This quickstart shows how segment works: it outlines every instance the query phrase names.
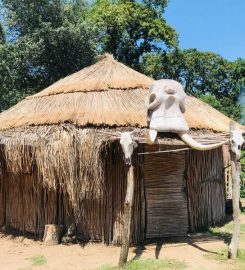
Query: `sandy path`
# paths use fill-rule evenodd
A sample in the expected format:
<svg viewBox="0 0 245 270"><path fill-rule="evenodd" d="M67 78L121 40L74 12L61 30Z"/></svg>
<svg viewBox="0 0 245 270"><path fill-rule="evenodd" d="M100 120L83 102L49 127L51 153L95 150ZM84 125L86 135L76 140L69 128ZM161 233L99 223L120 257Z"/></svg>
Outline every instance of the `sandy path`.
<svg viewBox="0 0 245 270"><path fill-rule="evenodd" d="M16 237L0 234L0 270L31 270L35 269L44 270L59 270L92 269L104 265L116 265L118 261L120 251L120 247L110 246L109 247L102 244L89 244L82 246L77 244L67 246L63 245L51 246L45 246L39 241L35 241L22 237ZM172 239L171 241L166 242L166 239L162 242L148 244L143 248L130 248L129 259L137 258L157 258L162 259L166 258L184 261L187 265L187 269L201 270L208 269L216 270L225 269L232 269L232 265L228 264L221 264L213 260L207 259L203 254L209 254L211 250L219 250L227 246L223 240L208 234L202 234L189 237ZM39 255L43 255L47 261L45 265L41 266L32 266L30 258ZM245 224L245 216L241 216L243 224ZM241 243L241 248L245 248L245 243Z"/></svg>
<svg viewBox="0 0 245 270"><path fill-rule="evenodd" d="M44 246L40 241L34 241L20 237L12 239L1 234L0 243L0 270L39 269L46 269L50 270L61 269L69 270L82 269L91 269L103 265L116 265L119 257L120 248L112 246L107 247L102 244L88 244L84 247L77 245L63 246L65 245L51 246ZM213 237L209 237L208 241L202 237L198 237L193 241L188 241L188 238L179 239L178 242L158 244L154 243L146 245L144 249L131 248L130 251L129 260L135 257L148 258L154 258L158 257L160 259L166 258L175 259L186 262L188 266L188 269L221 269L221 265L214 261L207 259L203 256L209 250L224 248L226 246L222 240ZM47 259L47 263L43 266L32 266L30 258L37 255L42 255Z"/></svg>

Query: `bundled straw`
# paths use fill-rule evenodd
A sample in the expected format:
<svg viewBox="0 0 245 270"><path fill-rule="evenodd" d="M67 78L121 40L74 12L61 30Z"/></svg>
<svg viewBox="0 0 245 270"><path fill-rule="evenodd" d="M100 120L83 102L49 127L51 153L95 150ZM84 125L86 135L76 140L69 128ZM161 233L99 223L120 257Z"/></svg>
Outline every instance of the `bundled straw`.
<svg viewBox="0 0 245 270"><path fill-rule="evenodd" d="M103 159L101 158L102 150L108 140L108 134L99 133L94 129L78 129L71 125L62 125L58 126L41 126L24 129L19 129L4 132L2 140L7 171L17 175L23 173L33 173L33 170L37 169L39 181L47 188L57 190L58 187L68 194L71 202L74 207L79 206L79 201L88 198L99 198L104 184L103 163Z"/></svg>
<svg viewBox="0 0 245 270"><path fill-rule="evenodd" d="M149 98L149 88L153 81L152 79L145 76L116 61L112 56L106 54L99 62L59 81L35 95L28 97L8 110L0 114L0 130L4 130L21 127L26 127L36 125L47 125L65 123L70 123L80 127L92 126L95 127L123 127L127 126L134 127L143 128L147 127L147 110L145 104L146 99ZM230 119L207 104L193 97L186 97L186 110L185 117L191 129L199 129L212 130L218 132L227 132L229 128Z"/></svg>

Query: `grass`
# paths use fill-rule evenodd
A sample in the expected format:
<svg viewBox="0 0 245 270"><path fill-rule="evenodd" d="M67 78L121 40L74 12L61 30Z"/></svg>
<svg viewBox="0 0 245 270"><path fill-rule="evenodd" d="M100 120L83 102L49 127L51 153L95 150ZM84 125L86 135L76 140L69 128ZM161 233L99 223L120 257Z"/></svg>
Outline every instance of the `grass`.
<svg viewBox="0 0 245 270"><path fill-rule="evenodd" d="M46 264L46 262L47 262L45 257L42 255L39 255L31 257L31 262L33 266L40 266Z"/></svg>
<svg viewBox="0 0 245 270"><path fill-rule="evenodd" d="M149 259L145 259L147 260L133 260L126 264L122 269L125 270L150 270L148 269L155 270L181 270L186 268L186 264L183 262L179 262L181 261L167 259L163 260ZM114 270L118 269L117 267L109 266L101 266L101 267L94 269L97 270Z"/></svg>
<svg viewBox="0 0 245 270"><path fill-rule="evenodd" d="M230 243L232 237L233 221L230 222L221 227L210 227L208 230L208 232L212 234L223 239L225 243ZM240 223L240 241L245 241L245 224Z"/></svg>
<svg viewBox="0 0 245 270"><path fill-rule="evenodd" d="M238 251L238 255L237 259L233 260L228 259L228 251L227 249L223 249L221 250L215 251L212 253L206 254L204 255L206 258L215 260L223 264L229 264L231 267L231 269L241 270L245 269L245 249L241 249Z"/></svg>
<svg viewBox="0 0 245 270"><path fill-rule="evenodd" d="M231 269L238 269L236 270L242 269L240 270L245 269L245 249L240 249L238 253L238 257L236 260L232 260L228 259L228 248L216 251L212 251L212 253L206 254L204 255L206 258L215 260L221 263L222 264L226 264L230 265ZM221 227L210 227L207 231L213 235L214 235L223 239L225 243L229 244L231 240L232 236L233 225L233 221L230 221L230 222L226 224ZM245 224L241 223L240 226L240 242L244 242L245 240ZM244 211L240 214L244 215Z"/></svg>

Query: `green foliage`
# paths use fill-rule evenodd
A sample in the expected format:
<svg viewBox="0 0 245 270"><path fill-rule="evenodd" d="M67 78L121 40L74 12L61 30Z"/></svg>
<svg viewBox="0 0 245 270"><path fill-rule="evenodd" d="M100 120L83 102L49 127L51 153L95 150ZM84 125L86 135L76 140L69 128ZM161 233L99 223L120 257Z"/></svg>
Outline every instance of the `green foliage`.
<svg viewBox="0 0 245 270"><path fill-rule="evenodd" d="M121 0L96 0L87 14L87 18L97 27L97 31L99 46L100 50L112 53L117 59L137 69L140 61L140 59L144 53L155 51L162 51L163 44L164 45L171 48L177 45L177 34L173 28L167 24L162 15L162 13L168 1L143 1Z"/></svg>
<svg viewBox="0 0 245 270"><path fill-rule="evenodd" d="M240 104L237 102L232 100L228 97L218 100L214 95L209 94L203 95L203 94L197 97L199 98L206 103L207 103L216 109L222 112L226 115L230 117L235 120L240 121L241 117L241 113L242 109Z"/></svg>
<svg viewBox="0 0 245 270"><path fill-rule="evenodd" d="M229 264L229 269L232 269L241 270L245 268L245 249L239 249L238 251L238 255L237 259L233 260L228 259L228 250L226 249L220 249L222 250L218 250L210 251L210 253L204 255L206 258L215 260L219 262L227 267Z"/></svg>
<svg viewBox="0 0 245 270"><path fill-rule="evenodd" d="M245 84L245 60L241 58L238 58L237 60L233 62L232 68L232 72L233 80L238 83L238 87L243 86L244 88Z"/></svg>
<svg viewBox="0 0 245 270"><path fill-rule="evenodd" d="M30 35L21 38L20 42L25 45L25 54L30 63L30 68L35 72L35 76L39 76L39 80L42 79L42 87L49 85L57 80L70 74L84 67L93 63L95 55L95 40L93 37L93 28L84 22L77 25L69 24L56 28L51 27L50 24L43 24L43 28L34 32Z"/></svg>
<svg viewBox="0 0 245 270"><path fill-rule="evenodd" d="M31 261L33 266L40 266L46 264L47 260L46 259L43 255L39 255L31 257Z"/></svg>
<svg viewBox="0 0 245 270"><path fill-rule="evenodd" d="M93 63L96 55L96 38L94 28L81 16L81 12L85 12L86 7L83 1L71 1L60 0L52 1L45 0L39 1L30 1L4 0L3 2L6 13L9 38L10 42L0 45L0 91L1 95L0 104L0 111L4 110L17 102L25 96L41 90L59 79L68 75L84 67Z"/></svg>
<svg viewBox="0 0 245 270"><path fill-rule="evenodd" d="M86 1L82 0L67 0L69 1L61 0L27 0L23 1L13 0L3 0L3 4L5 9L6 17L9 28L11 35L22 36L27 34L31 34L38 29L43 29L43 23L49 23L52 28L57 28L62 26L68 22L76 23L79 16L80 18L80 14L86 7Z"/></svg>
<svg viewBox="0 0 245 270"><path fill-rule="evenodd" d="M186 264L183 262L179 262L181 261L167 259L163 260L149 259L145 259L147 260L133 260L128 263L122 268L120 269L127 270L139 270L137 269L144 270L150 270L148 269L157 270L166 270L170 269L177 270L185 269L186 268ZM98 270L114 270L118 269L117 267L107 266L102 266L102 267L95 269Z"/></svg>
<svg viewBox="0 0 245 270"><path fill-rule="evenodd" d="M230 243L232 236L233 225L233 221L230 222L222 226L210 227L207 231L215 236L219 237L223 239L225 243ZM240 227L240 239L241 241L245 241L245 224L241 224Z"/></svg>
<svg viewBox="0 0 245 270"><path fill-rule="evenodd" d="M206 258L213 259L220 262L220 263L225 264L229 263L230 265L230 269L245 269L245 250L241 248L238 252L238 258L235 260L229 260L228 257L228 250L226 249L216 251L216 250L210 252L206 254L205 255ZM231 240L232 236L233 225L233 221L230 221L230 222L220 227L209 227L208 232L214 235L223 239L225 243L229 244ZM240 241L243 242L245 241L245 224L241 224L240 227Z"/></svg>
<svg viewBox="0 0 245 270"><path fill-rule="evenodd" d="M12 0L3 0L2 3L5 16L3 24L6 29L0 24L0 111L4 110L11 106L27 95L34 93L41 90L61 78L93 63L97 53L108 52L112 53L114 57L132 67L156 79L169 78L180 81L185 87L186 92L199 98L236 120L241 119L241 113L245 117L245 110L241 105L242 90L245 94L245 61L241 59L231 62L214 53L208 52L200 52L195 49L183 50L176 48L178 44L177 33L166 21L163 15L169 0L96 0L92 1L80 0L28 0L24 1Z"/></svg>
<svg viewBox="0 0 245 270"><path fill-rule="evenodd" d="M216 97L210 94L204 95L203 94L198 97L204 102L207 103L213 107L220 111L222 110L222 106L220 101L219 100L218 101Z"/></svg>
<svg viewBox="0 0 245 270"><path fill-rule="evenodd" d="M6 37L4 29L1 23L0 24L0 45L4 44L6 41Z"/></svg>
<svg viewBox="0 0 245 270"><path fill-rule="evenodd" d="M0 45L0 95L1 99L0 106L0 111L4 110L17 102L27 94L29 94L32 88L33 81L28 71L26 58L23 52L19 50L19 45L3 44L5 45Z"/></svg>

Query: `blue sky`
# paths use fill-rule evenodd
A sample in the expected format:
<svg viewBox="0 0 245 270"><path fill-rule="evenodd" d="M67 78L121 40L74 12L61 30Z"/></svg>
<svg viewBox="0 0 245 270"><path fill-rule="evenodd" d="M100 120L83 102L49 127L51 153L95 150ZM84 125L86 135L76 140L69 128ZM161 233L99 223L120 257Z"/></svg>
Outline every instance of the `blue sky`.
<svg viewBox="0 0 245 270"><path fill-rule="evenodd" d="M245 58L245 0L170 0L164 16L169 24L173 26L179 34L179 40L181 49L196 48L202 51L212 51L217 53L230 60L234 60L239 57Z"/></svg>
<svg viewBox="0 0 245 270"><path fill-rule="evenodd" d="M169 3L166 9L164 16L169 24L173 26L179 34L179 39L181 49L196 48L202 51L212 51L217 53L230 60L234 60L240 57L245 59L245 0L169 0ZM2 0L0 0L1 5Z"/></svg>

